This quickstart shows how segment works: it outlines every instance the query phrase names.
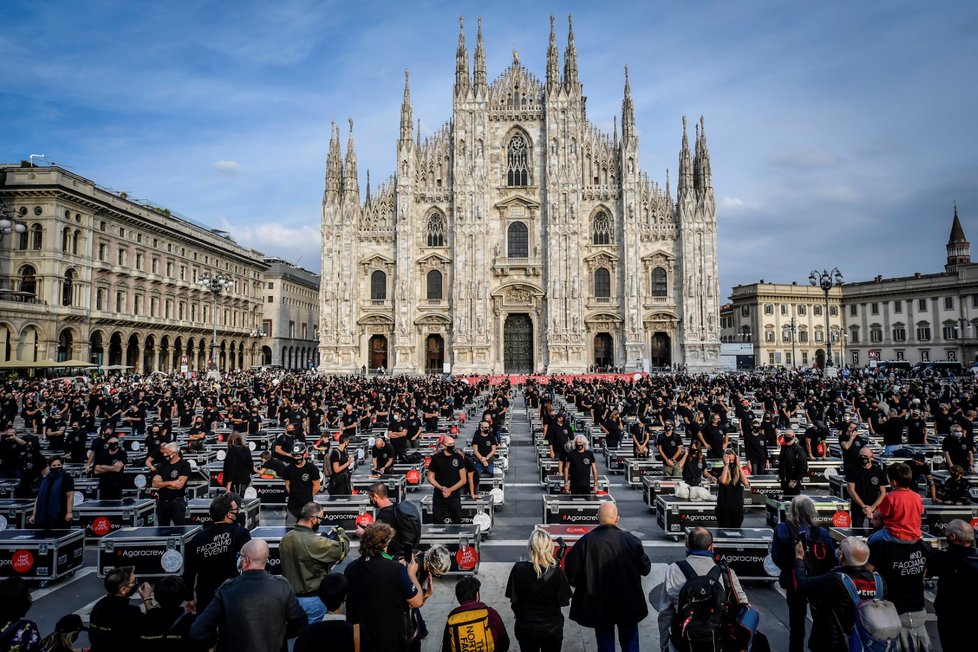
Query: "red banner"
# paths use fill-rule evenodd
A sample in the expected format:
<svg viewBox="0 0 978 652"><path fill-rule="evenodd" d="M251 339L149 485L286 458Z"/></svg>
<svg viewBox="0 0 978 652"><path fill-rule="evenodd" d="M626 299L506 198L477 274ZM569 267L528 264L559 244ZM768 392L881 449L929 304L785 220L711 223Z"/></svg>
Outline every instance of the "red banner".
<svg viewBox="0 0 978 652"><path fill-rule="evenodd" d="M483 377L488 379L490 386L498 385L507 380L513 385L523 385L530 379L539 384L545 385L554 380L569 382L580 380L589 381L625 381L634 382L636 374L641 378L645 378L648 374L641 372L634 373L602 374L597 373L573 375L568 374L550 375L492 375ZM477 382L483 378L481 375L472 377Z"/></svg>

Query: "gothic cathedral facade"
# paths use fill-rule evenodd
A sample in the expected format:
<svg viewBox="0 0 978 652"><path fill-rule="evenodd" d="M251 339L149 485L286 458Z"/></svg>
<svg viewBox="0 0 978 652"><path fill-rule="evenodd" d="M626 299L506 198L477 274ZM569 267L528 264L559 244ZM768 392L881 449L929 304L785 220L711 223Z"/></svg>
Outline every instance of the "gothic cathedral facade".
<svg viewBox="0 0 978 652"><path fill-rule="evenodd" d="M719 366L719 305L716 209L706 137L700 119L691 154L684 117L676 201L672 199L668 177L663 188L641 171L634 112L626 66L619 139L617 123L609 136L587 119L571 24L561 70L552 18L545 81L541 83L514 55L512 64L489 84L480 21L471 75L464 31L460 30L451 120L426 140L417 135L406 74L394 175L371 194L368 176L365 200L361 201L351 119L349 142L343 158L338 127L331 130L322 213L320 371L344 374L381 367L390 373L579 373L612 367L630 370L679 365L695 372Z"/></svg>

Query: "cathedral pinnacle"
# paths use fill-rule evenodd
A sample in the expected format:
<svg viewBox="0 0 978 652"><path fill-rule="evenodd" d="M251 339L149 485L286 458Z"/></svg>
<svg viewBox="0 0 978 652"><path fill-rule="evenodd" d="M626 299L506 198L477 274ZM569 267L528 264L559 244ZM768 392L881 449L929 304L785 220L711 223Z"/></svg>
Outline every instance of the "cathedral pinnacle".
<svg viewBox="0 0 978 652"><path fill-rule="evenodd" d="M569 25L567 46L565 51L564 72L564 84L569 91L575 89L578 85L578 71L576 51L573 34L572 16L568 16L568 25Z"/></svg>
<svg viewBox="0 0 978 652"><path fill-rule="evenodd" d="M691 160L687 132L687 122L685 114L682 119L683 127L682 143L679 161L679 178L677 188L677 196L681 198L687 192L693 190L693 177Z"/></svg>
<svg viewBox="0 0 978 652"><path fill-rule="evenodd" d="M359 188L357 170L357 160L353 132L353 119L349 117L349 133L346 156L343 168L343 184L344 194L349 195L355 195L359 205Z"/></svg>
<svg viewBox="0 0 978 652"><path fill-rule="evenodd" d="M627 64L625 67L625 77L624 94L622 104L622 136L624 144L629 144L634 135L635 122L634 113L634 108L630 92L629 71Z"/></svg>
<svg viewBox="0 0 978 652"><path fill-rule="evenodd" d="M405 68L405 80L404 93L401 110L400 129L400 140L406 143L410 143L412 139L413 117L409 86L409 70Z"/></svg>
<svg viewBox="0 0 978 652"><path fill-rule="evenodd" d="M482 27L482 19L480 16L477 21L477 42L474 57L474 85L476 91L487 91L487 78L486 69L485 50L483 42Z"/></svg>
<svg viewBox="0 0 978 652"><path fill-rule="evenodd" d="M549 43L547 51L547 76L546 78L548 91L553 91L560 85L559 55L557 46L554 25L555 19L552 14L550 17L550 28Z"/></svg>
<svg viewBox="0 0 978 652"><path fill-rule="evenodd" d="M331 122L330 139L326 169L326 193L328 197L337 198L342 186L342 178L343 172L338 128L335 122Z"/></svg>
<svg viewBox="0 0 978 652"><path fill-rule="evenodd" d="M712 180L710 156L706 140L704 119L701 115L697 129L697 136L695 146L694 173L694 182L696 189L702 192L712 190Z"/></svg>
<svg viewBox="0 0 978 652"><path fill-rule="evenodd" d="M469 73L468 55L465 43L464 22L464 17L459 17L460 26L459 39L456 60L456 78L455 87L456 95L464 94L470 87L471 83Z"/></svg>

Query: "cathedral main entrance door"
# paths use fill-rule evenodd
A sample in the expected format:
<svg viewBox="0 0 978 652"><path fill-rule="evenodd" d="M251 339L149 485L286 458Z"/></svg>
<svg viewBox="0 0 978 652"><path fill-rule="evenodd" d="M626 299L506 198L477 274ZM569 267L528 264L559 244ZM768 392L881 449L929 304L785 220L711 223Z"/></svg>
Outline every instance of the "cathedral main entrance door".
<svg viewBox="0 0 978 652"><path fill-rule="evenodd" d="M504 371L508 374L524 374L531 373L533 368L533 329L532 322L529 316L525 314L512 314L507 316L504 326Z"/></svg>
<svg viewBox="0 0 978 652"><path fill-rule="evenodd" d="M444 341L441 335L434 334L427 336L425 345L426 354L425 369L427 373L442 373L445 358L444 353Z"/></svg>
<svg viewBox="0 0 978 652"><path fill-rule="evenodd" d="M613 347L613 339L609 333L599 333L595 336L594 343L594 366L597 371L601 371L613 366L614 362Z"/></svg>
<svg viewBox="0 0 978 652"><path fill-rule="evenodd" d="M650 365L654 367L663 367L671 365L671 344L669 335L659 332L652 335L650 357Z"/></svg>
<svg viewBox="0 0 978 652"><path fill-rule="evenodd" d="M370 338L368 346L369 350L369 370L386 369L388 365L387 342L387 338L382 335L375 335Z"/></svg>

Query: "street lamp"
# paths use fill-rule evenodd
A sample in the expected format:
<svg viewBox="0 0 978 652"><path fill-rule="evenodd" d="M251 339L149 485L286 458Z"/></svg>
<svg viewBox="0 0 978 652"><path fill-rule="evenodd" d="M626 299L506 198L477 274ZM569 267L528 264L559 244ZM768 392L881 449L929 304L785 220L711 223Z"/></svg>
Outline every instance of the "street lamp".
<svg viewBox="0 0 978 652"><path fill-rule="evenodd" d="M789 322L783 326L783 337L788 337L790 333L792 349L792 369L797 367L795 344L795 335L797 332L797 324L796 320L793 316Z"/></svg>
<svg viewBox="0 0 978 652"><path fill-rule="evenodd" d="M231 278L219 273L212 277L206 273L196 282L202 289L211 292L212 298L212 312L213 332L211 346L211 353L210 370L217 370L216 356L217 340L217 297L225 291L229 290L234 284Z"/></svg>
<svg viewBox="0 0 978 652"><path fill-rule="evenodd" d="M5 203L0 203L0 245L6 236L13 233L20 234L26 232L26 226L24 223L11 219L8 207ZM0 270L1 275L3 270ZM11 283L11 290L13 288Z"/></svg>
<svg viewBox="0 0 978 652"><path fill-rule="evenodd" d="M827 345L826 368L832 366L832 355L829 310L829 296L830 290L834 287L841 287L843 283L843 275L836 267L832 270L819 272L815 269L810 273L809 280L811 285L821 287L824 293L825 301L825 329Z"/></svg>

